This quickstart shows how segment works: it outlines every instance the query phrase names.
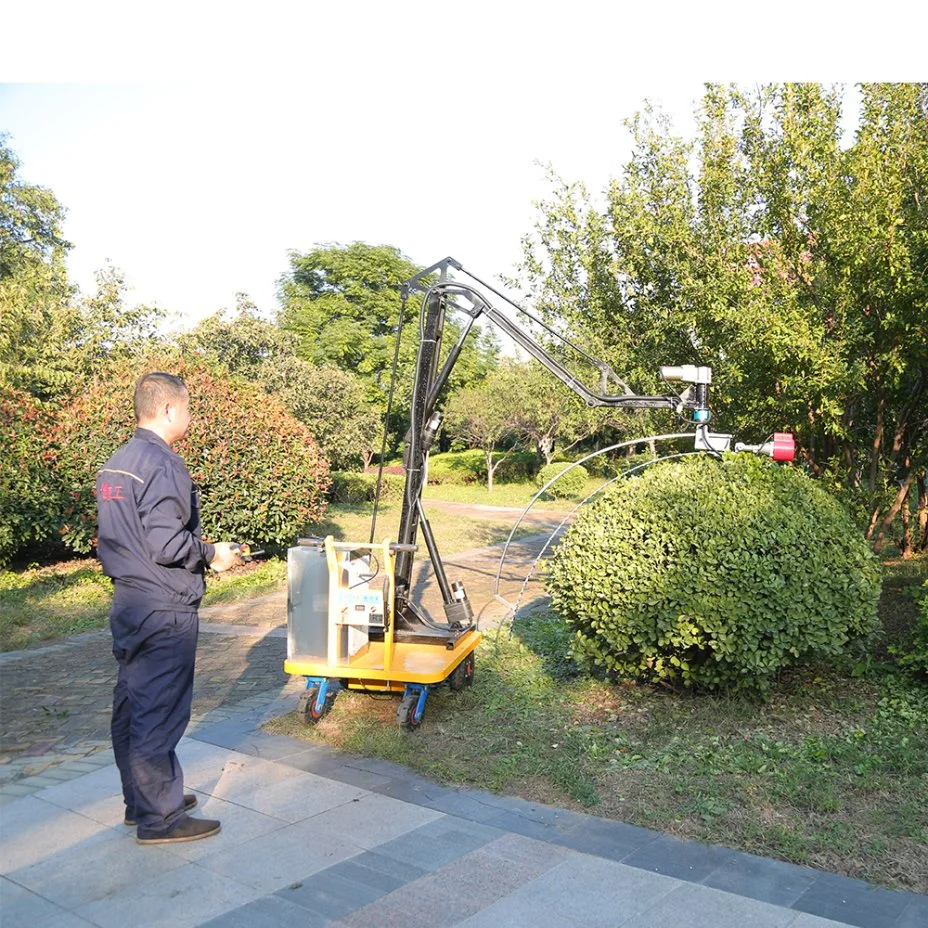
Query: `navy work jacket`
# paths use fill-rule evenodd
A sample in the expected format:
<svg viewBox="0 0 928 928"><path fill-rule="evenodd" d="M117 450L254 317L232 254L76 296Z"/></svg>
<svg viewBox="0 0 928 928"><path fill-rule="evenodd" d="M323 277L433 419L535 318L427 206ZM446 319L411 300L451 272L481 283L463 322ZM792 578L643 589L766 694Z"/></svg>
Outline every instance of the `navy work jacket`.
<svg viewBox="0 0 928 928"><path fill-rule="evenodd" d="M98 554L105 574L114 580L114 606L143 607L147 610L196 611L205 590L204 567L213 557L215 548L201 539L198 492L183 461L156 433L139 428L132 439L112 456L96 476L96 493L98 512Z"/></svg>

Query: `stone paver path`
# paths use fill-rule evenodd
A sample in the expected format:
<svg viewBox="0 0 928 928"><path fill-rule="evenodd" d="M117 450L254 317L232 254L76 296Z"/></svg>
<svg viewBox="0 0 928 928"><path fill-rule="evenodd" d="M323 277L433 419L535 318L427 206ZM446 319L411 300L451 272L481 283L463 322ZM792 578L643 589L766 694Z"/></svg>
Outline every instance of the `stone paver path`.
<svg viewBox="0 0 928 928"><path fill-rule="evenodd" d="M629 825L475 790L442 787L390 762L346 756L326 747L264 733L260 723L292 709L305 682L282 672L286 648L286 591L281 591L240 603L203 609L192 722L182 745L186 787L199 793L199 814L220 817L224 829L214 840L161 848L139 847L122 821L124 813L107 729L115 668L107 632L92 633L44 647L0 656L0 897L3 925L51 928L169 925L173 928L267 928L297 925L341 927L365 925L582 928L654 928L672 923L704 928L918 928L928 925L928 899L719 847L684 841ZM448 578L463 580L481 617L484 628L506 620L506 608L491 599L500 550L484 549L447 557ZM504 573L503 594L515 599L528 565L548 535L522 539ZM442 613L427 561L419 559L414 592L438 618ZM526 589L525 606L539 596L537 584Z"/></svg>
<svg viewBox="0 0 928 928"><path fill-rule="evenodd" d="M84 634L47 646L0 655L0 786L40 775L61 762L79 760L109 747L109 723L116 672L108 631ZM290 678L283 670L286 651L287 592L283 589L236 603L209 606L202 609L192 719L200 719L220 708L239 705L256 696L268 701L303 685L303 677ZM501 548L497 546L456 553L444 561L449 580L463 580L482 628L490 628L507 617L507 608L493 599ZM562 516L533 512L526 521L543 531L514 542L502 576L501 592L516 599L529 566ZM414 598L431 616L444 622L440 596L427 555L423 550L415 563ZM513 523L521 511L439 504L471 516ZM541 589L537 582L529 586L522 603L529 604Z"/></svg>

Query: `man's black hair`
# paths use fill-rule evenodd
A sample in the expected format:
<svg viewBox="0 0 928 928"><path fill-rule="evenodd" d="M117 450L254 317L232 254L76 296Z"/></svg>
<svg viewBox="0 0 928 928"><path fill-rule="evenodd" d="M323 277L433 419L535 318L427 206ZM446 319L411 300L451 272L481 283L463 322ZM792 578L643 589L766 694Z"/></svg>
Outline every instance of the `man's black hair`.
<svg viewBox="0 0 928 928"><path fill-rule="evenodd" d="M156 418L161 407L166 403L180 403L189 395L183 380L178 376L162 372L151 372L141 377L136 386L134 394L134 409L136 421L141 421Z"/></svg>

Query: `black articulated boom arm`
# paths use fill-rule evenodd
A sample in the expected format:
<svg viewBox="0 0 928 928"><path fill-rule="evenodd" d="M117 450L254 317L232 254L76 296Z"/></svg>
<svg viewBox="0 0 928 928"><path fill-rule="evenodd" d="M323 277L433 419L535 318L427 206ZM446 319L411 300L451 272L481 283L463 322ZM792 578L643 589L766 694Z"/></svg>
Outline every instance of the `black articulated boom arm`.
<svg viewBox="0 0 928 928"><path fill-rule="evenodd" d="M711 369L692 366L661 369L665 380L686 380L696 388L683 395L640 395L631 391L605 363L583 351L536 317L463 268L460 262L448 257L406 281L402 289L404 298L415 292L423 293L420 315L420 338L412 395L411 419L404 459L406 482L400 526L397 539L396 578L396 633L401 637L446 638L448 647L473 624L473 613L461 583L449 584L421 500L427 455L439 431L442 417L435 407L440 392L446 384L474 322L483 315L592 407L654 409L666 409L679 413L685 408L693 408L693 421L703 424L709 420L708 399ZM600 372L601 392L592 391L542 345L495 306L480 291L486 289L515 308ZM436 623L419 614L410 603L413 551L420 526L431 559L444 604L448 625ZM465 313L467 321L439 371L438 365L446 315L449 310ZM451 269L469 276L480 288L448 277ZM622 389L621 393L606 392L611 382Z"/></svg>

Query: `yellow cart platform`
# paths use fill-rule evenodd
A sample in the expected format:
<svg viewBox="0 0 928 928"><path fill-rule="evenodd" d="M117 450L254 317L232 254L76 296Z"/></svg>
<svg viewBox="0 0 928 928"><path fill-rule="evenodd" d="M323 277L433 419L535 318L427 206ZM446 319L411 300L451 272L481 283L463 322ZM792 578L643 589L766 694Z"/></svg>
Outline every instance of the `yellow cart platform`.
<svg viewBox="0 0 928 928"><path fill-rule="evenodd" d="M313 724L328 713L340 689L354 689L377 693L403 693L396 716L402 729L415 730L420 726L429 691L440 684L458 690L472 683L474 670L474 652L483 635L475 626L456 633L448 627L437 626L400 641L394 609L394 563L396 546L387 539L378 544L337 542L330 536L324 539L308 539L288 551L288 657L284 664L284 672L307 677L307 687L297 710L307 723Z"/></svg>

